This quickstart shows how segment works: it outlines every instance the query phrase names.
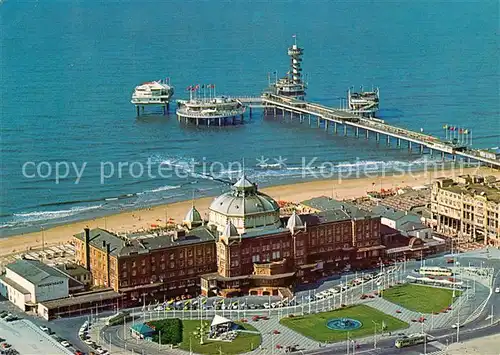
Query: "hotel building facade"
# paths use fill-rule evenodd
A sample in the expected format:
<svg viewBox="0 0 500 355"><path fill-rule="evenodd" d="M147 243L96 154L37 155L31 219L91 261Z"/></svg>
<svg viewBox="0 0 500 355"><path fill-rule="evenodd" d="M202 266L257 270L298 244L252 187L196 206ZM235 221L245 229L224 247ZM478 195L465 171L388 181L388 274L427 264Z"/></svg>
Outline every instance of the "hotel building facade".
<svg viewBox="0 0 500 355"><path fill-rule="evenodd" d="M297 285L312 283L348 268L365 268L378 263L384 252L385 246L381 244L380 217L343 205L336 209L304 215L293 214L288 217L280 217L280 209L276 201L259 191L257 186L243 176L229 191L214 199L209 208L208 221L204 221L194 205L187 214L182 226L170 231L157 231L145 234L116 235L101 229L85 230L73 237L76 248L76 262L91 272L95 285L111 288L122 294L125 305L142 300L162 300L188 294L193 296L197 294L229 296L252 294L259 295L291 295Z"/></svg>
<svg viewBox="0 0 500 355"><path fill-rule="evenodd" d="M500 247L500 189L495 177L489 176L484 177L464 175L455 180L444 178L438 179L433 185L431 193L431 218L437 231L446 235L456 238L460 241L483 241L485 245Z"/></svg>

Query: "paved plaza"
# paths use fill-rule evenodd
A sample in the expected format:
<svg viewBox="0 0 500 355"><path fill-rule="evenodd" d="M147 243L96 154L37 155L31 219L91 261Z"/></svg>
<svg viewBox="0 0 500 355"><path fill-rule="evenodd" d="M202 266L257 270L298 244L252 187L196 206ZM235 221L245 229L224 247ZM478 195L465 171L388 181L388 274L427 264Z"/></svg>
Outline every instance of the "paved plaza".
<svg viewBox="0 0 500 355"><path fill-rule="evenodd" d="M0 334L3 339L22 355L35 354L41 354L60 355L73 354L73 352L63 346L52 337L37 327L33 322L23 319L11 322L7 322L1 318L0 323Z"/></svg>

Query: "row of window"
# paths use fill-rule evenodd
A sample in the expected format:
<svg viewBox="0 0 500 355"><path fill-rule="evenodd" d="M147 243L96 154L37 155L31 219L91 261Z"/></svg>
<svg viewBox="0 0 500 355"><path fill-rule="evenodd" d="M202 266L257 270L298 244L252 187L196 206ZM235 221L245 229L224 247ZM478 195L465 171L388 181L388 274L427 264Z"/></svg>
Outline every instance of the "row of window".
<svg viewBox="0 0 500 355"><path fill-rule="evenodd" d="M169 258L170 262L166 263L164 255L160 258L156 258L152 255L149 260L145 258L140 261L133 260L128 262L124 261L121 265L121 270L127 270L130 265L131 268L135 268L140 266L144 267L147 265L151 265L152 270L159 268L163 270L168 266L169 268L182 267L186 265L192 266L194 264L202 264L209 263L213 262L213 254L211 249L206 249L211 251L207 252L204 257L203 255L195 257L190 252L191 256L187 258L180 257L176 258L174 254L170 254Z"/></svg>

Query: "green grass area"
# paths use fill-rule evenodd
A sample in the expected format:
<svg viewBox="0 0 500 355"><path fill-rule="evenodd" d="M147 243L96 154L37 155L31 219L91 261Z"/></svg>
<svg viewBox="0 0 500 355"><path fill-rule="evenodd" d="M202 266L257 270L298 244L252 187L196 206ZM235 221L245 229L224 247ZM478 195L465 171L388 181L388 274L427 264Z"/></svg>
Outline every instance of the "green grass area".
<svg viewBox="0 0 500 355"><path fill-rule="evenodd" d="M411 284L405 284L392 287L383 291L382 295L384 299L401 306L409 310L421 313L428 313L439 312L448 307L453 303L453 291L448 289L431 287L427 286ZM460 295L462 291L455 291L455 295Z"/></svg>
<svg viewBox="0 0 500 355"><path fill-rule="evenodd" d="M178 346L182 349L188 351L191 349L193 353L212 355L221 354L236 354L248 352L257 348L261 342L261 334L239 332L238 336L232 342L212 341L208 340L206 336L204 338L204 345L200 344L199 336L194 334L197 333L200 326L200 320L182 320L183 326L182 343ZM246 323L235 322L246 330L253 331L257 331L255 327ZM204 321L208 331L209 322Z"/></svg>
<svg viewBox="0 0 500 355"><path fill-rule="evenodd" d="M330 320L336 318L351 318L360 321L362 324L361 328L355 330L349 331L351 339L371 335L373 335L375 326L372 321L377 322L377 332L381 331L382 321L386 326L385 331L390 332L407 327L408 324L398 319L365 305L357 305L332 311L303 316L288 317L280 320L281 324L297 332L317 341L324 342L334 342L346 340L347 331L332 330L326 327L326 323Z"/></svg>

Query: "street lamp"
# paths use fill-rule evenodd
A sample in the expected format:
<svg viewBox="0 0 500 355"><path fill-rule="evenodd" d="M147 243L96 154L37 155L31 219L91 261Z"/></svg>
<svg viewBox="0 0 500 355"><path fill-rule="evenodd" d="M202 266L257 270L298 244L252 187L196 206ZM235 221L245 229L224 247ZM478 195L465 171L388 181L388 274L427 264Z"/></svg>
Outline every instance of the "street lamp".
<svg viewBox="0 0 500 355"><path fill-rule="evenodd" d="M376 336L377 326L377 322L376 322L372 320L372 322L374 325L374 349L378 348L377 347L377 340Z"/></svg>

